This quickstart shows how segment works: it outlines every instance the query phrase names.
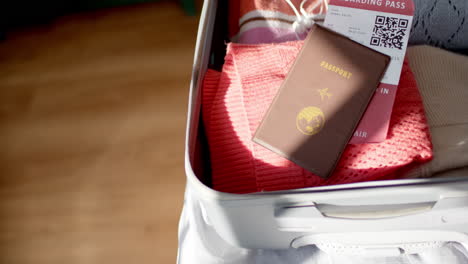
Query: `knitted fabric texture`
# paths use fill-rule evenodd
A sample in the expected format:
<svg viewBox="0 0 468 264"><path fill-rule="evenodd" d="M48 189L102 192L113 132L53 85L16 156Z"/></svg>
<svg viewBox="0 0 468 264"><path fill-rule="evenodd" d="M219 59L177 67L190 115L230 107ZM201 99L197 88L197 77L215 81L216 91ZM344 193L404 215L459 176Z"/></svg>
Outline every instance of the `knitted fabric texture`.
<svg viewBox="0 0 468 264"><path fill-rule="evenodd" d="M447 49L468 49L468 0L414 0L415 8L415 13L409 41L410 44L426 44L441 47Z"/></svg>
<svg viewBox="0 0 468 264"><path fill-rule="evenodd" d="M228 46L225 64L221 73L211 70L207 72L204 81L202 95L202 112L211 156L213 188L219 191L234 193L246 193L279 190L394 178L397 172L430 160L432 156L432 147L422 102L412 73L407 63L405 62L394 108L387 140L377 144L348 145L343 154L333 175L328 179L324 179L309 172L297 165L269 150L255 143L251 139L301 47L303 41L276 44L252 45L230 43Z"/></svg>
<svg viewBox="0 0 468 264"><path fill-rule="evenodd" d="M408 56L422 95L424 104L427 110L427 116L434 147L434 159L430 162L413 170L407 177L421 177L440 176L436 174L448 171L458 170L468 166L468 73L468 57L460 55L440 49L428 46L416 46L408 49ZM465 170L464 174L460 172L458 176L467 175Z"/></svg>

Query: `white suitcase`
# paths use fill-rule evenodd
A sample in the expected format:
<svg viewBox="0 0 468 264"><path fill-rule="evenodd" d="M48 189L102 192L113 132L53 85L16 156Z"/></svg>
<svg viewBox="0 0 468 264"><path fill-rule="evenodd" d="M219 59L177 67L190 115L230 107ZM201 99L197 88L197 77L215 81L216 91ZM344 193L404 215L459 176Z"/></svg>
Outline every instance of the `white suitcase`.
<svg viewBox="0 0 468 264"><path fill-rule="evenodd" d="M214 28L218 1L214 0L205 0L201 16L196 47L190 92L186 141L185 164L187 179L187 192L199 207L202 213L204 223L212 227L219 236L229 244L240 248L261 249L276 249L297 248L308 245L319 245L323 247L340 245L363 251L384 251L390 254L401 252L409 253L419 245L429 245L450 242L468 243L468 175L448 178L415 179L369 182L292 190L241 195L218 192L203 184L209 180L204 152L207 148L199 128L200 121L201 82L208 65Z"/></svg>

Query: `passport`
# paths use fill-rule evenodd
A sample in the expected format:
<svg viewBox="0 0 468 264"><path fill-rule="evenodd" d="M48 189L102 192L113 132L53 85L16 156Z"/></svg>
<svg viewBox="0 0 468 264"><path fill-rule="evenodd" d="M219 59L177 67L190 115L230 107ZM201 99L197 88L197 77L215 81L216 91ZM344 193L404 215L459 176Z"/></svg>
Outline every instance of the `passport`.
<svg viewBox="0 0 468 264"><path fill-rule="evenodd" d="M272 102L261 123L254 134L253 141L288 159L315 174L325 178L329 177L332 173L373 95L390 61L390 57L351 40L347 37L321 26L315 24L309 32L301 50L298 54L295 61Z"/></svg>

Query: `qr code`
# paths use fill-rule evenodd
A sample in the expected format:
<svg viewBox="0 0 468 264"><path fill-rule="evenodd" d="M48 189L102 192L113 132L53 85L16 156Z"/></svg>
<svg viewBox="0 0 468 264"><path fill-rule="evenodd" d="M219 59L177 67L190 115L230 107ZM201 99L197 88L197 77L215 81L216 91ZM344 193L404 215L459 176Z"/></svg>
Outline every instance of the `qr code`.
<svg viewBox="0 0 468 264"><path fill-rule="evenodd" d="M401 19L393 17L380 16L376 16L376 18L371 39L370 40L370 45L391 48L396 48L401 50L404 44L403 41L408 29L409 23L408 19Z"/></svg>

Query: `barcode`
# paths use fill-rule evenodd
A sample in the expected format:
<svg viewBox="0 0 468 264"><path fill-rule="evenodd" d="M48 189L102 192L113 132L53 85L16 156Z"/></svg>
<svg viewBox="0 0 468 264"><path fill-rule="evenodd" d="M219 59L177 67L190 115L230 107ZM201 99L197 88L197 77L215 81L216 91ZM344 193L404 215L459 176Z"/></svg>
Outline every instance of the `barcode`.
<svg viewBox="0 0 468 264"><path fill-rule="evenodd" d="M407 32L409 23L408 19L401 19L393 17L380 16L376 16L373 32L372 36L370 40L370 45L382 47L402 49L404 44L403 39Z"/></svg>

